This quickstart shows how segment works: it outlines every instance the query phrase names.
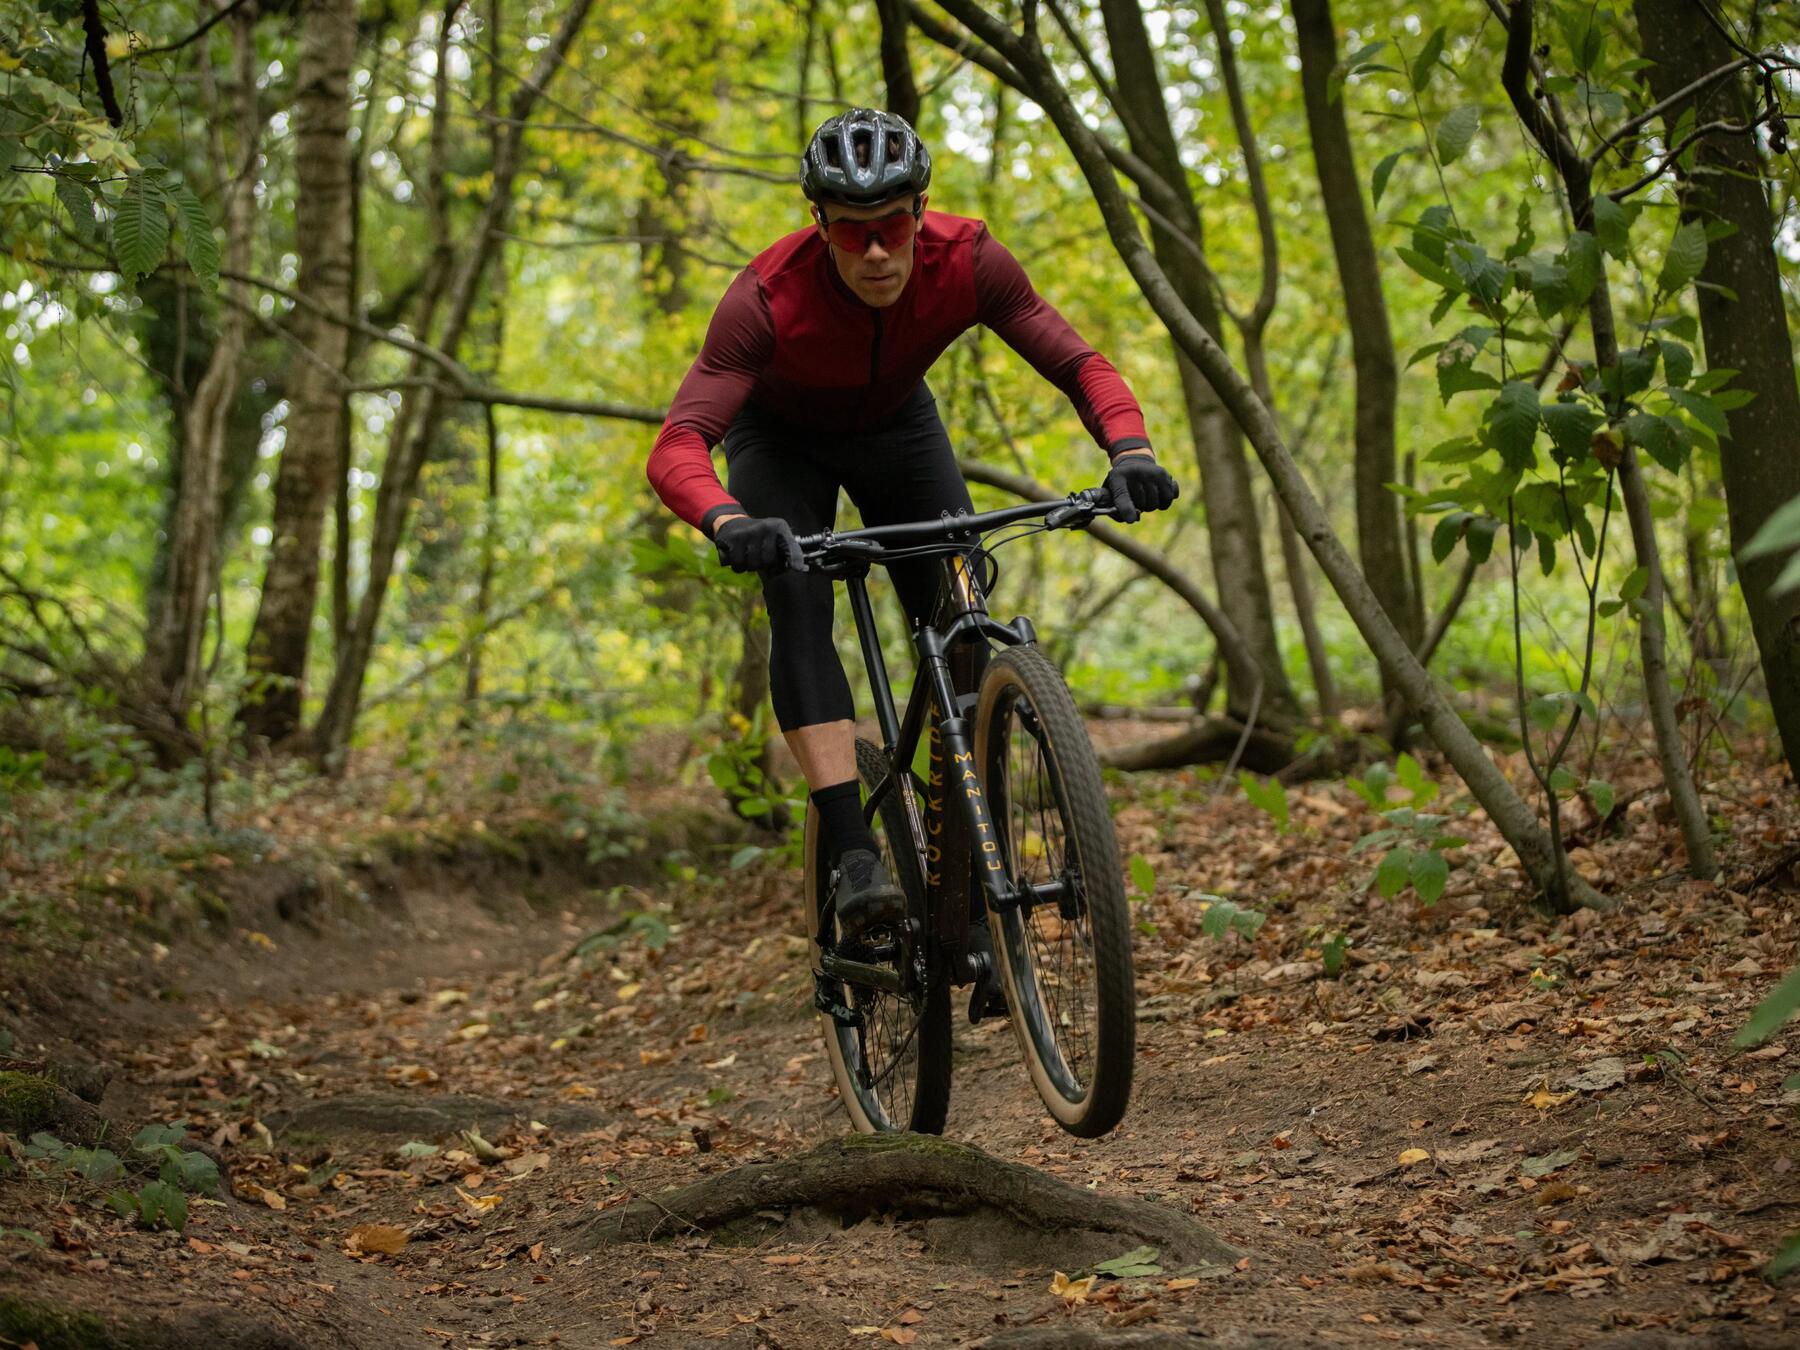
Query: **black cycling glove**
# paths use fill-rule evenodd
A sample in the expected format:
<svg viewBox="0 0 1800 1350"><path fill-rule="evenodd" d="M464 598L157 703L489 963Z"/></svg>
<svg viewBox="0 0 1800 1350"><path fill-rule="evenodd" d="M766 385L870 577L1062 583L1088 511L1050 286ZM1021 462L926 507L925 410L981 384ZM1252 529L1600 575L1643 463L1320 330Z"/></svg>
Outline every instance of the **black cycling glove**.
<svg viewBox="0 0 1800 1350"><path fill-rule="evenodd" d="M1139 519L1140 513L1168 508L1180 493L1175 479L1149 454L1125 453L1116 458L1102 486L1111 494L1116 518L1123 523L1132 523Z"/></svg>
<svg viewBox="0 0 1800 1350"><path fill-rule="evenodd" d="M803 571L805 567L797 541L787 521L776 517L746 517L731 519L717 528L713 537L720 561L734 571L776 574L790 570Z"/></svg>

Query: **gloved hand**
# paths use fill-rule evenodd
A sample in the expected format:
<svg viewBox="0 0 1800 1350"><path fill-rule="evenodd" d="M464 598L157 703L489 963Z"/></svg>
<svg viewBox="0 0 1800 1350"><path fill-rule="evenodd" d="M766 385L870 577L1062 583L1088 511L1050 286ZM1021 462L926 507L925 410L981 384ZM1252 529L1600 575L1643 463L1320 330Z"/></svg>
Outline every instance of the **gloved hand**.
<svg viewBox="0 0 1800 1350"><path fill-rule="evenodd" d="M1102 485L1111 495L1116 517L1122 523L1133 523L1139 519L1140 513L1167 508L1180 495L1176 480L1149 453L1124 452L1115 459Z"/></svg>
<svg viewBox="0 0 1800 1350"><path fill-rule="evenodd" d="M733 517L715 528L713 539L721 562L734 571L777 574L790 570L803 571L804 563L797 541L787 521L777 517L743 517Z"/></svg>

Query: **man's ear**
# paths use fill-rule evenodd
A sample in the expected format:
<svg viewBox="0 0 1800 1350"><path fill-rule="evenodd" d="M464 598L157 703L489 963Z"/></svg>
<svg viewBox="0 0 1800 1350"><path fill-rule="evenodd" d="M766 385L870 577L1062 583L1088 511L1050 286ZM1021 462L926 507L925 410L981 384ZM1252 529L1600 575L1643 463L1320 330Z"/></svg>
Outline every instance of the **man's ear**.
<svg viewBox="0 0 1800 1350"><path fill-rule="evenodd" d="M914 215L922 215L925 209L929 199L928 194L920 194L917 199Z"/></svg>

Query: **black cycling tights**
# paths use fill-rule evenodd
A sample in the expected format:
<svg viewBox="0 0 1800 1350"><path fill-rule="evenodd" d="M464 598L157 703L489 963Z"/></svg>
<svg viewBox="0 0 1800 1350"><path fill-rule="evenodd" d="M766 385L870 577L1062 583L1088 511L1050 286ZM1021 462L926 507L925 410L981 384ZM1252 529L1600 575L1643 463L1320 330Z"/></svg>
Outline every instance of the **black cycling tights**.
<svg viewBox="0 0 1800 1350"><path fill-rule="evenodd" d="M723 439L731 494L751 515L783 517L800 536L833 527L839 487L845 488L868 526L937 518L941 512L973 509L930 390L922 383L884 428L870 432L833 435L794 427L751 405L738 415ZM853 697L833 641L833 582L813 573L785 573L762 581L771 627L770 684L775 715L783 731L854 717ZM942 563L925 557L888 569L909 619L926 619L937 595Z"/></svg>

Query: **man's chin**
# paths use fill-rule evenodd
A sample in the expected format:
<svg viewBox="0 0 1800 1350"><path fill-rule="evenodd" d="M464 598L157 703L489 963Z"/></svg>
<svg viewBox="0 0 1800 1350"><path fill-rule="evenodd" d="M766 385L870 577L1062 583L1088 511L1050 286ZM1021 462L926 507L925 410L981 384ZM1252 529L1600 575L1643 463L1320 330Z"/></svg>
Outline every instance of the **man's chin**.
<svg viewBox="0 0 1800 1350"><path fill-rule="evenodd" d="M884 282L863 281L855 288L859 297L867 305L877 308L884 308L893 305L900 297L904 290L904 279L895 278Z"/></svg>

